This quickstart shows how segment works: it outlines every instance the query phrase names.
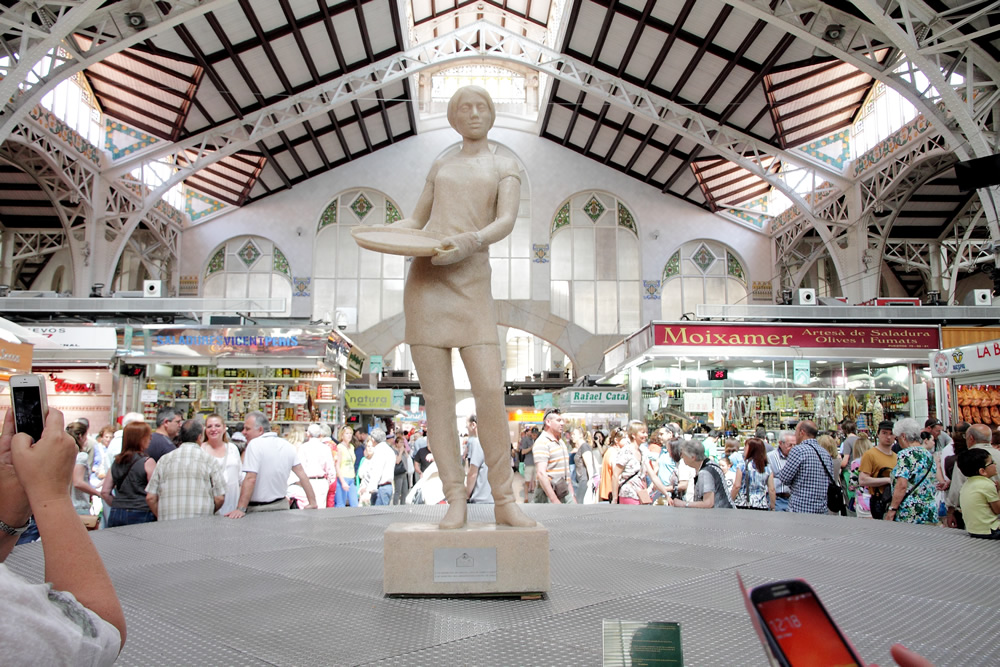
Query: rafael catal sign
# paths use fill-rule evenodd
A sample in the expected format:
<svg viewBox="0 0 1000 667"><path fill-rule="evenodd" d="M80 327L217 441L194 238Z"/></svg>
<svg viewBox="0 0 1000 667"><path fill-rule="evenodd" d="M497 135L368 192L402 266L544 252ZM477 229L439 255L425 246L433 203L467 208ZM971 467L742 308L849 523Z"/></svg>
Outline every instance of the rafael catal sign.
<svg viewBox="0 0 1000 667"><path fill-rule="evenodd" d="M601 390L573 389L559 393L556 402L562 408L572 408L594 406L620 406L624 408L628 405L628 392L617 390Z"/></svg>

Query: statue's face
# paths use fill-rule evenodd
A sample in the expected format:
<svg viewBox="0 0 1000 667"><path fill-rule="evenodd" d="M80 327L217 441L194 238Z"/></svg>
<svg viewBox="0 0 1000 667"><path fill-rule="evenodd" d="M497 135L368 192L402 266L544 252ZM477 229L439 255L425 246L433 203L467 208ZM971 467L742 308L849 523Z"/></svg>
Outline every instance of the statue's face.
<svg viewBox="0 0 1000 667"><path fill-rule="evenodd" d="M464 138L477 139L484 138L492 125L493 119L487 101L477 94L472 92L463 92L456 93L461 96L457 102L453 118L455 128Z"/></svg>

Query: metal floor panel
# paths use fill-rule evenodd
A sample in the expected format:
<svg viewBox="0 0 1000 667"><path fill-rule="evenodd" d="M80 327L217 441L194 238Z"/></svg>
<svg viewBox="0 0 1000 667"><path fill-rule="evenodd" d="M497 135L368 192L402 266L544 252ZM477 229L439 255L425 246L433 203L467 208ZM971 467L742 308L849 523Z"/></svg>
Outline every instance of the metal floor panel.
<svg viewBox="0 0 1000 667"><path fill-rule="evenodd" d="M348 508L255 514L238 521L215 518L125 527L91 533L123 603L130 632L119 665L588 665L601 663L602 619L680 622L686 665L764 665L764 655L742 604L734 573L739 570L748 586L801 577L810 582L867 661L890 665L889 645L900 640L940 665L1000 665L1000 649L993 640L999 603L998 546L952 530L837 517L713 510L685 511L662 507L528 505L523 510L549 528L552 591L540 600L469 598L385 598L382 594L382 533L395 522L437 522L446 508L439 506ZM43 565L40 544L17 546L6 561L11 570L31 581L42 581ZM470 506L470 521L491 520L492 507Z"/></svg>

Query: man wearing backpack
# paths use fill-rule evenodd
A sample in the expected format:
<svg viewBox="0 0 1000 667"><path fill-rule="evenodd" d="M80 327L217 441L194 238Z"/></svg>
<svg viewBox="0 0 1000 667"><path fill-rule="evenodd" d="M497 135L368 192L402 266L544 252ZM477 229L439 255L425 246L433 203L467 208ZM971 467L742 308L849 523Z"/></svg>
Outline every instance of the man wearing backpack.
<svg viewBox="0 0 1000 667"><path fill-rule="evenodd" d="M893 421L881 421L878 426L876 446L864 453L859 466L859 483L864 489L864 497L860 503L856 503L856 513L859 518L873 518L880 519L888 504L878 500L883 494L888 496L887 500L891 499L891 472L897 462L897 454L891 450L896 438L893 434Z"/></svg>

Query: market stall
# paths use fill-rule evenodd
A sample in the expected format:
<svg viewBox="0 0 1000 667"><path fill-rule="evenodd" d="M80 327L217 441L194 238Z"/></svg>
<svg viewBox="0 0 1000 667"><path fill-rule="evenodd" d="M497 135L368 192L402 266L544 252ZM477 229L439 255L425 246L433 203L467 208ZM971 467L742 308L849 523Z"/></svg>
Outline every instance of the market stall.
<svg viewBox="0 0 1000 667"><path fill-rule="evenodd" d="M36 346L33 357L32 371L46 378L47 405L62 411L67 424L82 417L87 419L95 434L102 426L113 424L117 414L113 400L117 378L112 370L117 347L116 328L108 326L66 326L57 324L25 327L46 340L46 344Z"/></svg>
<svg viewBox="0 0 1000 667"><path fill-rule="evenodd" d="M931 373L939 387L937 394L939 398L938 413L946 425L963 421L974 424L985 424L994 427L1000 426L1000 339L938 350L929 354Z"/></svg>
<svg viewBox="0 0 1000 667"><path fill-rule="evenodd" d="M689 430L702 424L732 432L751 433L759 425L772 432L785 428L802 419L813 419L821 428L832 429L845 418L856 422L859 429L872 430L882 419L910 416L922 419L928 414L928 388L930 384L925 355L940 343L939 326L895 326L705 322L652 322L606 354L607 381L620 382L629 388L629 413L653 427L672 420Z"/></svg>
<svg viewBox="0 0 1000 667"><path fill-rule="evenodd" d="M129 410L142 411L148 420L154 419L159 407L170 404L183 409L188 416L218 412L229 422L241 421L249 411L262 410L275 425L300 425L310 421L338 422L342 419L343 382L350 366L364 363L364 355L340 334L324 329L302 328L239 328L191 327L187 328L151 328L128 333L126 350L121 360L123 376L134 380L122 386L124 402Z"/></svg>

